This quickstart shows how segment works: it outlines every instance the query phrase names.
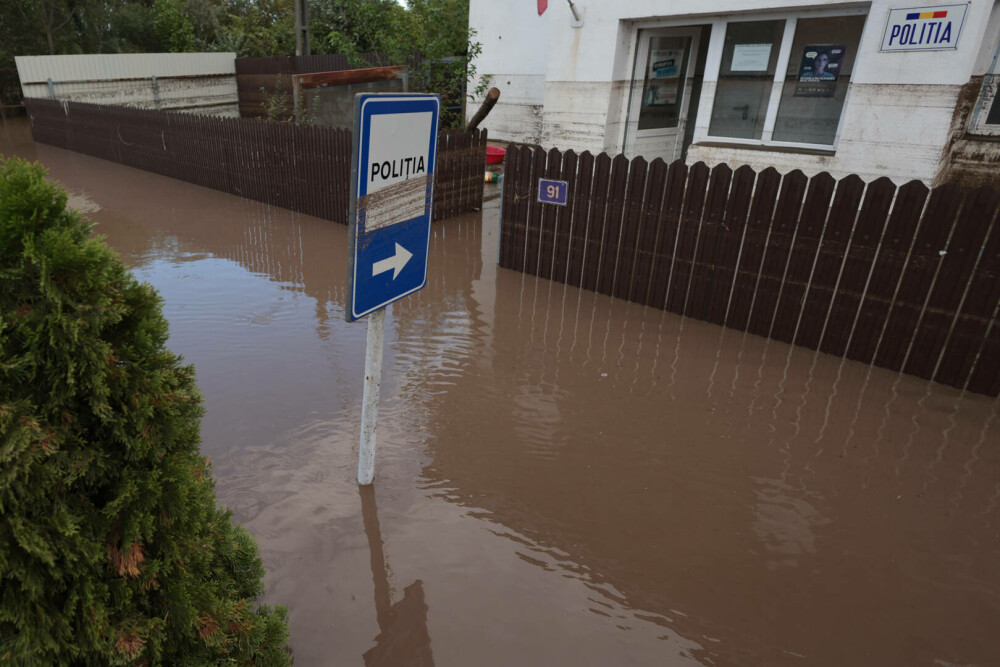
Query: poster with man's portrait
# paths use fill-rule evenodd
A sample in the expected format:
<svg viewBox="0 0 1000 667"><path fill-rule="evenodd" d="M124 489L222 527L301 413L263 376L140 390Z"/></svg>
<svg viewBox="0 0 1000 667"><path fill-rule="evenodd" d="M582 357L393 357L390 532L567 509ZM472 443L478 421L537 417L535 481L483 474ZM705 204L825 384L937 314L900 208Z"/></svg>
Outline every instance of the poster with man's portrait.
<svg viewBox="0 0 1000 667"><path fill-rule="evenodd" d="M841 72L846 49L845 45L806 45L804 49L798 72L797 86L795 92L795 97L831 97L835 95L837 81Z"/></svg>

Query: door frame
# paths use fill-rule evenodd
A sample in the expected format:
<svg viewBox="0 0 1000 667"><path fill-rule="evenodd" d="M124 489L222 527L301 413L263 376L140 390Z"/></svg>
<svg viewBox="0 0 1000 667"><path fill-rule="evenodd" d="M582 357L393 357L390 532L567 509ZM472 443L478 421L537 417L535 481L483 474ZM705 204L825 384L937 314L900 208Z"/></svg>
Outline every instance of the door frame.
<svg viewBox="0 0 1000 667"><path fill-rule="evenodd" d="M624 112L623 133L620 151L632 158L635 140L674 137L673 156L668 162L681 157L687 123L693 123L695 119L689 117L693 87L693 80L696 70L702 30L701 25L637 27L633 44L632 70L628 84L629 88ZM685 70L681 84L682 96L677 125L669 128L638 129L638 118L645 86L648 63L650 40L655 37L685 37L689 38L686 56Z"/></svg>

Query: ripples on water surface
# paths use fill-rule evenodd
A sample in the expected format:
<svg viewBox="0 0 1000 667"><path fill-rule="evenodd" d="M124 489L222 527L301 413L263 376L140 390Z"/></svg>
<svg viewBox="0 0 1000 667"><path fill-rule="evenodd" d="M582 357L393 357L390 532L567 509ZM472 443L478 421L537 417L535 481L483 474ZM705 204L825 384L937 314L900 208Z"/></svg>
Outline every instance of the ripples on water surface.
<svg viewBox="0 0 1000 667"><path fill-rule="evenodd" d="M527 664L808 665L1000 664L994 629L1000 625L1000 492L998 402L532 278L496 268L496 210L435 225L428 289L392 307L387 322L376 488L360 492L354 481L366 325L343 322L346 231L340 226L14 138L6 148L43 161L140 277L160 290L171 325L171 346L196 366L208 409L203 425L204 449L214 460L220 496L259 539L267 566L268 600L289 605L296 664Z"/></svg>

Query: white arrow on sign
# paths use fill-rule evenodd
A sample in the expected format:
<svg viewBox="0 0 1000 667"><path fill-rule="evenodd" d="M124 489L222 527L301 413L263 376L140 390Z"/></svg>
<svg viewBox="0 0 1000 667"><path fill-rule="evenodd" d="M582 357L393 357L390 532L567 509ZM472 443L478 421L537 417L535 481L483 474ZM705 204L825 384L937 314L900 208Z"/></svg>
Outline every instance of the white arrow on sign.
<svg viewBox="0 0 1000 667"><path fill-rule="evenodd" d="M393 269L393 281L397 276L413 255L398 243L395 243L395 254L388 258L375 262L372 266L372 277Z"/></svg>

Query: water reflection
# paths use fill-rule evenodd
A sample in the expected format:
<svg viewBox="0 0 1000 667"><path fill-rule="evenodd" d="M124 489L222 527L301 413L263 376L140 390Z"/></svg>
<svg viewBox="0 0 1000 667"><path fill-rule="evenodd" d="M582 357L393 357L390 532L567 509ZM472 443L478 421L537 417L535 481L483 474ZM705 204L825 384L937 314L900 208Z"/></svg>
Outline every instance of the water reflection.
<svg viewBox="0 0 1000 667"><path fill-rule="evenodd" d="M269 601L291 603L293 646L302 664L391 664L402 651L418 661L452 664L834 664L1000 663L1000 651L986 629L1000 623L1000 536L996 534L1000 429L996 401L569 287L496 268L497 211L434 225L428 289L394 305L388 319L377 481L379 497L354 485L364 326L343 323L345 235L339 226L39 145L35 150L59 178L97 207L98 230L165 298L174 346L196 364L209 407L202 433L216 466L221 496L260 539L268 572ZM413 582L393 596L392 581ZM383 545L392 545L392 571Z"/></svg>
<svg viewBox="0 0 1000 667"><path fill-rule="evenodd" d="M422 581L417 580L404 589L402 598L393 604L389 580L390 567L384 549L373 484L358 487L361 500L362 516L370 553L376 615L380 632L374 641L376 645L364 653L364 663L370 667L395 667L399 665L411 665L415 667L433 667L434 663L427 623L427 605L425 601Z"/></svg>
<svg viewBox="0 0 1000 667"><path fill-rule="evenodd" d="M627 606L643 617L656 617L683 636L702 642L691 654L701 660L732 660L746 651L782 662L782 656L836 656L848 660L852 650L832 648L815 621L821 617L886 662L906 661L907 648L869 640L841 626L836 614L845 612L877 627L887 624L883 615L924 623L953 638L966 635L961 623L937 610L909 612L909 597L933 596L961 616L964 594L949 593L947 581L971 575L954 573L922 539L948 535L956 550L983 548L988 525L970 519L964 506L960 530L939 508L897 506L889 480L903 438L909 484L932 472L939 493L951 487L944 480L973 479L964 466L982 464L982 458L969 455L942 475L951 458L941 455L941 442L956 443L954 422L968 422L972 428L996 438L993 403L973 396L968 413L925 424L922 393L954 397L954 391L852 362L591 295L500 270L496 291L513 299L497 298L494 331L499 362L488 379L460 376L435 415L454 410L478 415L478 439L454 437L453 422L444 417L430 445L433 460L424 470L431 484L445 484L449 501L480 509L534 547L527 560L546 570L553 565L536 554L568 554L556 563L568 573L585 572L603 601L594 608ZM890 575L879 564L890 539L909 564ZM993 654L978 637L951 655ZM475 391L488 386L490 411L475 410ZM911 574L913 568L934 567L941 579L933 583ZM971 576L982 582L995 579L991 569L974 565ZM994 490L983 484L975 494L982 504ZM801 619L803 608L817 612L812 622ZM987 539L989 553L998 553L996 536ZM774 633L774 627L794 628L797 633ZM728 391L716 390L724 372ZM878 435L893 445L887 452Z"/></svg>

